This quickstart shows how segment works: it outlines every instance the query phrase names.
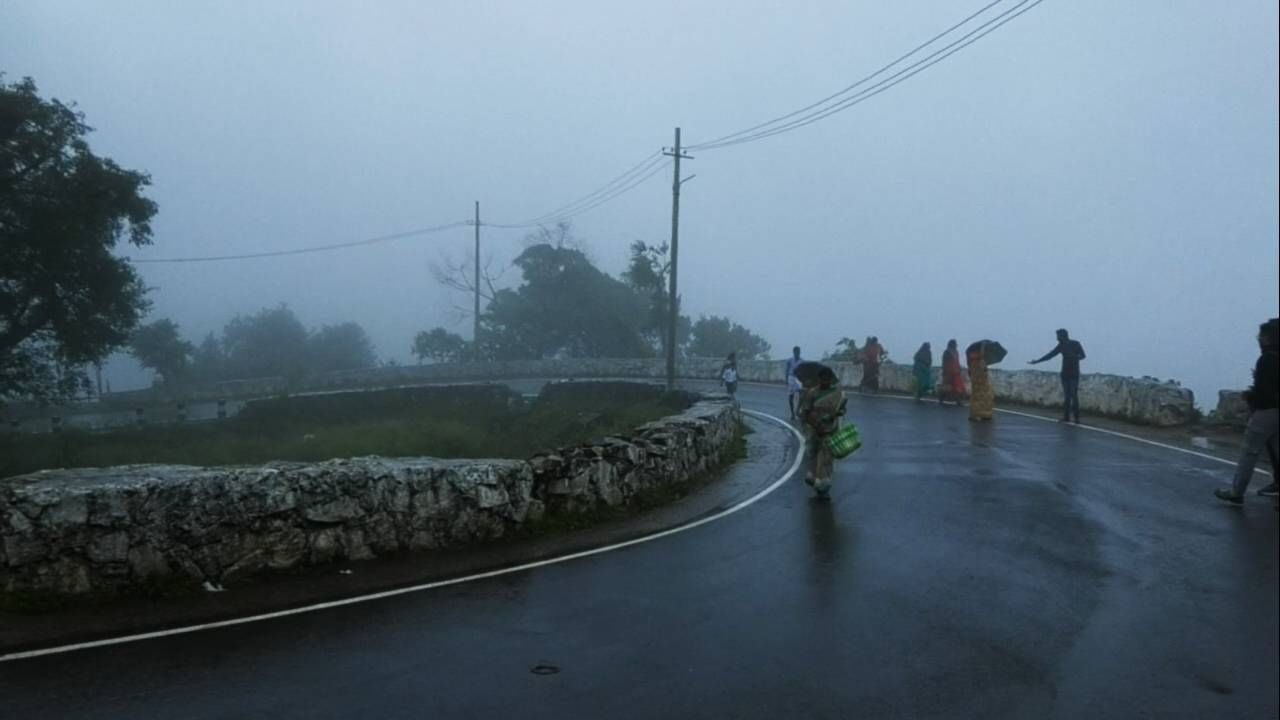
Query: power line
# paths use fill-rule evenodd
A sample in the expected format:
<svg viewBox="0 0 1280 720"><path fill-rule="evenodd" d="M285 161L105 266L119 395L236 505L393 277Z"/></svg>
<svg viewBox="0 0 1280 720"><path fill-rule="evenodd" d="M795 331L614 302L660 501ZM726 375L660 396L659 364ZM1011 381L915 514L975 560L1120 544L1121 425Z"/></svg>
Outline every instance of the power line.
<svg viewBox="0 0 1280 720"><path fill-rule="evenodd" d="M693 146L689 149L712 150L762 139L803 127L847 109L885 91L949 57L1038 5L1044 0L1021 0L1012 7L987 20L966 34L873 85L835 103L830 102L880 75L933 43L967 24L1003 0L996 0L889 63L834 94L791 113L740 131Z"/></svg>
<svg viewBox="0 0 1280 720"><path fill-rule="evenodd" d="M606 201L621 194L621 192L614 192L624 185L627 191L636 184L627 184L637 177L644 174L663 162L661 151L655 151L628 170L594 191L552 211L530 219L508 223L494 223L489 225L501 228L521 228L532 227L578 214L599 205L596 201L607 195Z"/></svg>
<svg viewBox="0 0 1280 720"><path fill-rule="evenodd" d="M297 255L329 251L347 248L366 246L401 239L425 235L469 225L467 220L447 224L411 230L349 242L287 250L229 255L169 258L135 259L131 261L138 264L191 263L251 259Z"/></svg>
<svg viewBox="0 0 1280 720"><path fill-rule="evenodd" d="M666 168L670 164L660 156L644 163L642 173L634 176L622 185L616 186L604 194L598 196L584 204L573 205L569 211L565 212L549 213L535 220L521 223L487 224L493 227L508 229L523 229L560 221L585 213L610 201L635 188Z"/></svg>
<svg viewBox="0 0 1280 720"><path fill-rule="evenodd" d="M802 108L741 130L684 148L688 150L711 150L752 142L800 128L850 108L895 86L956 53L1040 4L1044 0L1020 0L1014 5L990 18L965 34L881 80L850 95L854 91L942 39L962 28L1005 0L994 0L892 61L844 88ZM629 169L593 191L543 215L514 223L483 223L488 226L505 229L522 229L560 221L588 212L630 191L671 165L660 149L650 154ZM215 256L142 259L132 261L141 264L213 262L299 255L365 246L472 225L480 226L478 221L461 221L379 236L356 241L288 250Z"/></svg>
<svg viewBox="0 0 1280 720"><path fill-rule="evenodd" d="M577 209L569 214L564 214L551 218L546 222L564 220L574 216L583 214L612 200L642 184L646 181L664 170L670 165L672 161L663 161L656 164L643 175L636 178L627 185L619 188L607 196L603 197L588 205Z"/></svg>

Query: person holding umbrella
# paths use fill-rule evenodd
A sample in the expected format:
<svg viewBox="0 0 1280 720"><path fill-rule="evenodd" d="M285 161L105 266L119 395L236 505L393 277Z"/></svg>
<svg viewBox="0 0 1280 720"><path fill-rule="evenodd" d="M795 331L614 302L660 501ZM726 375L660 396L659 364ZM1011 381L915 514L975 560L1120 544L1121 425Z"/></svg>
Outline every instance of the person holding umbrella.
<svg viewBox="0 0 1280 720"><path fill-rule="evenodd" d="M832 368L814 363L804 363L803 366L816 366L816 373L805 373L800 377L806 388L802 397L799 412L808 440L806 451L809 461L809 470L804 481L822 498L827 495L831 486L835 455L827 439L840 430L841 418L845 412L846 399L839 386L839 381Z"/></svg>
<svg viewBox="0 0 1280 720"><path fill-rule="evenodd" d="M989 421L993 418L995 397L988 370L989 365L998 364L1008 354L999 342L984 339L975 342L967 348L966 353L972 393L970 403L970 420L977 422Z"/></svg>

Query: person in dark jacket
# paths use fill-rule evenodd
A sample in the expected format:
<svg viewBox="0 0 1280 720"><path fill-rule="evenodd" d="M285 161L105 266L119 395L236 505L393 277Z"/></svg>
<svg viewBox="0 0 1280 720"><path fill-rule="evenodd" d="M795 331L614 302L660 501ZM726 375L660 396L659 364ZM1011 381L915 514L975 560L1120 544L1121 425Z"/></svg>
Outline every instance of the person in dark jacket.
<svg viewBox="0 0 1280 720"><path fill-rule="evenodd" d="M1261 353L1253 372L1253 383L1245 393L1245 399L1250 409L1250 414L1244 437L1242 450L1231 489L1215 489L1215 497L1235 505L1240 505L1252 477L1259 456L1265 448L1272 458L1276 458L1278 432L1280 432L1280 319L1273 318L1260 326L1258 337ZM1276 470L1273 464L1272 472L1274 476Z"/></svg>
<svg viewBox="0 0 1280 720"><path fill-rule="evenodd" d="M1062 356L1062 364L1060 376L1064 394L1064 405L1062 422L1074 422L1079 425L1079 404L1078 395L1080 379L1080 363L1086 356L1081 343L1070 338L1067 329L1057 329L1056 334L1058 342L1054 349L1038 359L1028 362L1033 365L1049 360L1058 355Z"/></svg>

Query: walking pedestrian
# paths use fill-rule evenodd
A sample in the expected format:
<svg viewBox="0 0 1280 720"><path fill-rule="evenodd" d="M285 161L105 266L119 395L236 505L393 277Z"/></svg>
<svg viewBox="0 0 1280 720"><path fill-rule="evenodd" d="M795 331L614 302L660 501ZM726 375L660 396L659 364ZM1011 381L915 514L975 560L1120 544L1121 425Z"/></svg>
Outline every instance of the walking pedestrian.
<svg viewBox="0 0 1280 720"><path fill-rule="evenodd" d="M859 389L878 393L881 363L886 355L876 336L870 336L863 350L863 376L859 385Z"/></svg>
<svg viewBox="0 0 1280 720"><path fill-rule="evenodd" d="M1058 355L1062 357L1060 377L1063 389L1064 403L1062 422L1074 422L1079 425L1079 402L1078 395L1080 379L1080 363L1086 356L1082 346L1078 341L1070 338L1067 329L1056 330L1057 344L1049 353L1028 363L1033 365L1046 361Z"/></svg>
<svg viewBox="0 0 1280 720"><path fill-rule="evenodd" d="M930 343L924 342L913 358L913 377L915 388L915 398L918 403L923 396L933 391L932 355Z"/></svg>
<svg viewBox="0 0 1280 720"><path fill-rule="evenodd" d="M991 384L986 359L986 340L969 345L966 351L969 376L972 389L969 420L977 422L990 421L994 415L994 391Z"/></svg>
<svg viewBox="0 0 1280 720"><path fill-rule="evenodd" d="M839 386L838 378L831 368L823 366L818 374L816 384L806 391L801 406L801 416L808 439L806 450L809 461L809 471L805 480L821 497L829 493L834 464L834 456L826 441L827 437L839 430L841 417L845 411L845 397Z"/></svg>
<svg viewBox="0 0 1280 720"><path fill-rule="evenodd" d="M967 392L963 374L957 342L954 338L948 341L942 357L942 385L939 391L939 405L946 400L955 402L958 406L962 405Z"/></svg>
<svg viewBox="0 0 1280 720"><path fill-rule="evenodd" d="M791 420L795 420L797 416L797 403L803 389L802 384L796 374L796 369L803 361L801 357L801 349L798 345L792 348L792 357L787 360L785 369L788 392L788 400Z"/></svg>
<svg viewBox="0 0 1280 720"><path fill-rule="evenodd" d="M736 402L736 391L738 383L738 371L736 363L736 353L731 351L721 369L721 382L730 398Z"/></svg>
<svg viewBox="0 0 1280 720"><path fill-rule="evenodd" d="M1246 428L1241 453L1230 489L1218 489L1213 492L1217 498L1235 505L1240 505L1250 482L1259 456L1265 448L1269 453L1273 463L1277 452L1277 437L1280 430L1280 319L1273 318L1261 325L1257 338L1261 351L1253 372L1253 382L1244 397L1250 409L1250 415ZM1276 469L1273 465L1272 472L1274 477Z"/></svg>

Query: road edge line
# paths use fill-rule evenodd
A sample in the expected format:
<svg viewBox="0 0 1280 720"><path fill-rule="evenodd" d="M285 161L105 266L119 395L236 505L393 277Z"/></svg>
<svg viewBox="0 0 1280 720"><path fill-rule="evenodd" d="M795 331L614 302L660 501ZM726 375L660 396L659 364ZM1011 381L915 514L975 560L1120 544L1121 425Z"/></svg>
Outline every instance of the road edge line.
<svg viewBox="0 0 1280 720"><path fill-rule="evenodd" d="M656 540L693 529L729 516L754 504L779 488L795 475L803 459L804 438L792 425L779 418L764 412L743 409L742 412L774 422L791 432L800 443L800 448L788 470L773 482L753 495L725 509L691 522L637 538L555 557L458 577L276 611L210 622L39 649L0 654L1 663L155 639L263 621L362 603L520 572L618 550Z"/></svg>

